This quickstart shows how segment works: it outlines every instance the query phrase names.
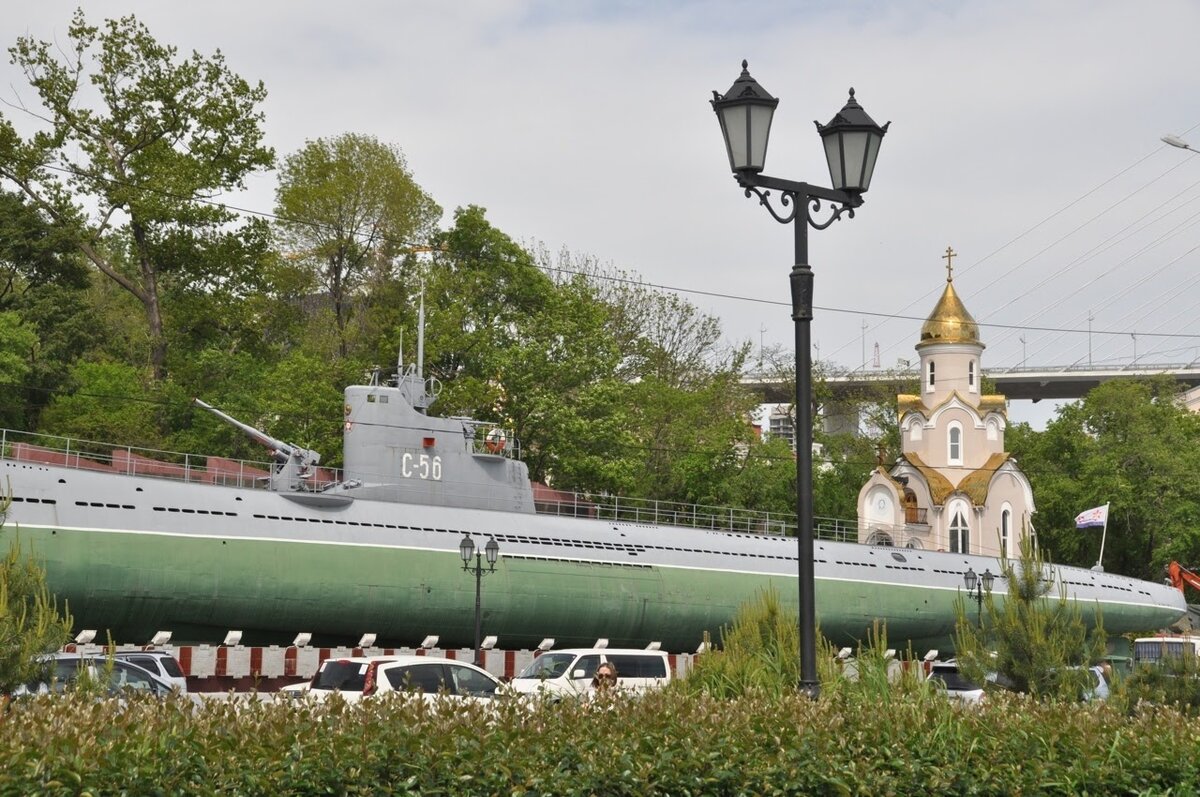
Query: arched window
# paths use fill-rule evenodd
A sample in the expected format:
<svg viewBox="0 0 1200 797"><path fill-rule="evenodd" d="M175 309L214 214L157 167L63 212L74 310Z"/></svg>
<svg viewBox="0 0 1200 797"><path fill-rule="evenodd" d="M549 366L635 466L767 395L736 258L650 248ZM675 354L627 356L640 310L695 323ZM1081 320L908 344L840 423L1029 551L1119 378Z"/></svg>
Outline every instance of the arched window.
<svg viewBox="0 0 1200 797"><path fill-rule="evenodd" d="M1009 558L1010 554L1010 549L1011 510L1007 505L1002 510L1001 517L1000 540L1000 555L1004 558Z"/></svg>
<svg viewBox="0 0 1200 797"><path fill-rule="evenodd" d="M961 425L956 421L950 423L948 427L947 448L947 459L949 465L963 465L963 450L962 429Z"/></svg>
<svg viewBox="0 0 1200 797"><path fill-rule="evenodd" d="M950 552L955 553L970 554L970 534L964 506L957 503L952 509L951 522L949 530L950 541Z"/></svg>
<svg viewBox="0 0 1200 797"><path fill-rule="evenodd" d="M931 359L928 363L927 372L927 391L930 391L934 389L935 381L935 363Z"/></svg>

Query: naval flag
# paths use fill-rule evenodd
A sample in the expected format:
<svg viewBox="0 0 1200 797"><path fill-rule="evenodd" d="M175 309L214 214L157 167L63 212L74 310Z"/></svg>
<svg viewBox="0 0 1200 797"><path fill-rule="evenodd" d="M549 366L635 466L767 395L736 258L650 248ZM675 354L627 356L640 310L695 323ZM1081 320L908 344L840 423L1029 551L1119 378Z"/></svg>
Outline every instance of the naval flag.
<svg viewBox="0 0 1200 797"><path fill-rule="evenodd" d="M1075 517L1076 528L1086 528L1099 526L1104 527L1106 525L1108 510L1108 503L1106 505L1086 510Z"/></svg>

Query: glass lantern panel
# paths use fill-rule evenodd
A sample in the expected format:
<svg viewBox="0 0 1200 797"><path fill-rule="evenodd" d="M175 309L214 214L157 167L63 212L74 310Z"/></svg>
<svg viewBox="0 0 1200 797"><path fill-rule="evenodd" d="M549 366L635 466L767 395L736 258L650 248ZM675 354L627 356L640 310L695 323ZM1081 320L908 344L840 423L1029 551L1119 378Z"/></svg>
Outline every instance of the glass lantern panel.
<svg viewBox="0 0 1200 797"><path fill-rule="evenodd" d="M845 181L841 158L840 135L835 133L823 139L826 152L826 157L829 167L832 184L835 189L840 189L844 186Z"/></svg>
<svg viewBox="0 0 1200 797"><path fill-rule="evenodd" d="M769 136L769 130L773 114L774 108L763 105L750 105L749 150L750 154L749 167L760 170L765 167L765 157Z"/></svg>
<svg viewBox="0 0 1200 797"><path fill-rule="evenodd" d="M869 133L868 148L863 171L862 184L861 188L864 192L869 188L881 142L881 136Z"/></svg>
<svg viewBox="0 0 1200 797"><path fill-rule="evenodd" d="M840 186L835 185L836 188L863 189L863 166L866 155L869 134L865 131L847 131L842 133L846 171L846 183Z"/></svg>
<svg viewBox="0 0 1200 797"><path fill-rule="evenodd" d="M748 165L748 143L747 106L728 106L721 110L721 115L731 167L735 171L744 168Z"/></svg>

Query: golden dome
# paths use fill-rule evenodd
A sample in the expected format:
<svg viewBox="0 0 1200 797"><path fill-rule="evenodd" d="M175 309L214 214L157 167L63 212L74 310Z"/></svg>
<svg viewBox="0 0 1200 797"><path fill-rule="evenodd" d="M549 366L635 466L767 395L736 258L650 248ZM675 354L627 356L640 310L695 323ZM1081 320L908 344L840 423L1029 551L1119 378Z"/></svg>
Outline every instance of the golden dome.
<svg viewBox="0 0 1200 797"><path fill-rule="evenodd" d="M933 311L922 327L918 348L930 345L949 343L965 343L977 345L984 349L984 344L980 341L978 325L962 303L953 287L952 277L949 277L944 291Z"/></svg>

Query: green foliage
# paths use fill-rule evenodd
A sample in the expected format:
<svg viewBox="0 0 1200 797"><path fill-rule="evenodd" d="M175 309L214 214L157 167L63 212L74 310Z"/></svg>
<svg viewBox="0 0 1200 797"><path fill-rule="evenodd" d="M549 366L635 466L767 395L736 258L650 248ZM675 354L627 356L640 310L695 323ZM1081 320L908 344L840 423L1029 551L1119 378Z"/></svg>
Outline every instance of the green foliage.
<svg viewBox="0 0 1200 797"><path fill-rule="evenodd" d="M347 327L355 297L364 285L389 277L403 254L426 242L441 214L441 208L417 185L399 148L367 135L348 133L331 138L311 141L284 161L276 194L276 213L281 217L280 232L287 254L311 272L330 299L342 357L349 352Z"/></svg>
<svg viewBox="0 0 1200 797"><path fill-rule="evenodd" d="M68 641L72 624L69 614L60 613L54 598L47 589L44 571L29 552L23 551L18 535L10 532L8 553L0 560L0 695L7 695L20 684L34 680L44 675L44 664L37 660L37 656L55 651ZM11 499L5 498L0 506L0 519L7 510Z"/></svg>
<svg viewBox="0 0 1200 797"><path fill-rule="evenodd" d="M1000 697L980 710L960 711L944 700L877 701L862 695L816 701L794 694L716 700L667 690L597 709L570 701L529 711L513 700L493 709L433 707L399 693L358 705L210 702L197 709L189 702L129 698L120 710L82 695L21 701L7 711L0 741L0 793L72 796L76 794L504 795L767 795L834 794L959 795L1194 794L1200 771L1194 755L1194 719L1169 708L1125 714L1104 705L1071 707Z"/></svg>
<svg viewBox="0 0 1200 797"><path fill-rule="evenodd" d="M125 444L146 448L162 448L163 441L156 418L160 391L151 384L146 371L121 363L81 362L71 371L70 392L57 395L46 408L42 418L44 432L94 441L119 441Z"/></svg>
<svg viewBox="0 0 1200 797"><path fill-rule="evenodd" d="M692 670L674 686L689 695L722 698L753 696L780 696L795 692L800 680L798 618L782 608L776 588L770 586L739 607L732 626L722 629L719 649L711 649L695 659Z"/></svg>
<svg viewBox="0 0 1200 797"><path fill-rule="evenodd" d="M908 701L918 705L934 701L945 701L945 697L930 687L916 666L904 666L895 656L896 651L888 648L886 626L877 620L866 638L850 656L845 657L823 638L818 640L818 667L821 699L841 705L864 701L880 704ZM907 659L912 663L913 657L911 649L907 653Z"/></svg>
<svg viewBox="0 0 1200 797"><path fill-rule="evenodd" d="M981 684L987 683L989 674L997 673L1008 687L1036 698L1055 697L1079 700L1088 684L1087 673L1081 668L1100 662L1105 652L1105 636L1098 606L1091 623L1085 622L1082 607L1066 598L1066 585L1061 585L1058 596L1051 597L1053 567L1032 546L1023 545L1020 561L1002 560L993 592L985 594L978 622L974 622L974 599L960 596L956 604L955 651L960 670L968 679Z"/></svg>
<svg viewBox="0 0 1200 797"><path fill-rule="evenodd" d="M1193 655L1167 656L1160 663L1139 665L1132 672L1116 681L1109 699L1113 706L1130 714L1143 705L1169 706L1195 717L1200 715L1200 659Z"/></svg>
<svg viewBox="0 0 1200 797"><path fill-rule="evenodd" d="M0 301L10 301L13 296L31 288L49 283L81 288L87 284L87 273L80 258L71 256L75 248L72 242L59 226L48 222L45 216L21 194L0 190L0 272L3 284L0 288Z"/></svg>
<svg viewBox="0 0 1200 797"><path fill-rule="evenodd" d="M25 324L20 314L10 311L0 313L0 383L19 384L25 379L30 370L29 361L38 341L36 331Z"/></svg>
<svg viewBox="0 0 1200 797"><path fill-rule="evenodd" d="M1041 434L1016 428L1006 439L1032 484L1038 500L1038 536L1042 545L1064 563L1089 566L1098 560L1100 530L1075 530L1073 519L1081 510L1111 502L1103 564L1108 570L1153 580L1158 579L1168 561L1200 562L1200 427L1200 417L1178 404L1179 387L1167 377L1147 381L1123 380L1106 382L1091 391L1082 401L1065 405Z"/></svg>
<svg viewBox="0 0 1200 797"><path fill-rule="evenodd" d="M739 458L729 469L725 475L730 505L765 512L770 512L790 517L788 522L794 523L796 503L796 470L795 457L788 441L781 438L768 438L764 440L753 440L748 443L745 455ZM818 500L814 506L822 506Z"/></svg>
<svg viewBox="0 0 1200 797"><path fill-rule="evenodd" d="M246 175L273 164L274 153L263 145L261 104L267 95L261 84L254 87L228 69L220 52L179 58L176 48L159 44L132 15L94 27L78 9L67 29L67 42L48 42L20 36L9 50L13 62L24 71L39 103L23 109L37 130L26 140L8 118L0 115L0 176L12 181L89 262L142 305L150 340L149 362L157 379L165 376L167 345L162 289L196 260L179 257L182 250L220 246L235 215L207 199L222 191L240 188ZM209 259L205 261L210 276L230 281L238 270Z"/></svg>

